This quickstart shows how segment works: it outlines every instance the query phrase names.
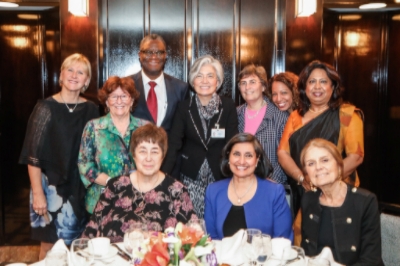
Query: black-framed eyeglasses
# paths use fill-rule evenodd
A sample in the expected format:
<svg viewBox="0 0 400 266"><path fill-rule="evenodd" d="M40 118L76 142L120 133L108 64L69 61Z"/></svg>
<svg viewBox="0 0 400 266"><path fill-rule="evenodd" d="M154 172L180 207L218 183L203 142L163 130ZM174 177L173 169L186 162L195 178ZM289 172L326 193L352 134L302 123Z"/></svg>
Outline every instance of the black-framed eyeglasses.
<svg viewBox="0 0 400 266"><path fill-rule="evenodd" d="M151 50L141 50L140 52L146 56L148 58L149 58L154 55L155 55L160 58L161 57L166 53L166 51L160 50L153 51Z"/></svg>

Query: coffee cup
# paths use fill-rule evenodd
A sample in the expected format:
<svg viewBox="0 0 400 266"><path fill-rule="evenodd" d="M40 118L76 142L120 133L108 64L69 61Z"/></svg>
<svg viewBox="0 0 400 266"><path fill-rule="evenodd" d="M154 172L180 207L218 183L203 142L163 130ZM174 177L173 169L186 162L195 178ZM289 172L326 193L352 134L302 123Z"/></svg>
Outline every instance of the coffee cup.
<svg viewBox="0 0 400 266"><path fill-rule="evenodd" d="M105 237L97 237L99 238L94 238L90 240L89 245L92 245L92 249L95 256L103 256L107 254L108 254L110 246L110 239Z"/></svg>
<svg viewBox="0 0 400 266"><path fill-rule="evenodd" d="M283 238L273 238L271 241L272 255L275 257L280 259L282 256L283 250L287 247L291 247L291 242L289 239Z"/></svg>

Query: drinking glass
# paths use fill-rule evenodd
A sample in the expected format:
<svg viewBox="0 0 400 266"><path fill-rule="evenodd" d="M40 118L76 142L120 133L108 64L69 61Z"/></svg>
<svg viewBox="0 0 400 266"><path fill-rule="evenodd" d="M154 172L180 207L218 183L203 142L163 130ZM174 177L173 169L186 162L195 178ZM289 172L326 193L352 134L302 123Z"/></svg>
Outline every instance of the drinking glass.
<svg viewBox="0 0 400 266"><path fill-rule="evenodd" d="M272 252L271 249L271 238L270 236L266 234L262 234L261 237L262 244L261 244L259 256L258 255L257 261L259 265L263 265L267 259L268 258L270 257Z"/></svg>
<svg viewBox="0 0 400 266"><path fill-rule="evenodd" d="M327 259L323 258L319 258L315 257L316 258L309 258L308 263L307 265L310 266L330 266L330 261Z"/></svg>
<svg viewBox="0 0 400 266"><path fill-rule="evenodd" d="M244 250L245 255L249 261L249 265L254 265L260 253L262 245L262 234L260 230L256 229L247 229L246 231L247 241L245 242L243 252Z"/></svg>
<svg viewBox="0 0 400 266"><path fill-rule="evenodd" d="M281 265L292 265L301 266L306 265L305 254L303 248L295 246L289 246L291 247L286 247L283 249L281 261Z"/></svg>
<svg viewBox="0 0 400 266"><path fill-rule="evenodd" d="M71 258L74 265L84 266L88 266L92 264L94 261L94 253L92 245L89 245L89 243L90 239L85 239L81 238L83 239L77 239L72 242L70 250L71 254Z"/></svg>
<svg viewBox="0 0 400 266"><path fill-rule="evenodd" d="M68 255L66 250L62 250L58 249L60 250L49 250L46 255L45 260L45 265L48 266L55 266L53 265L62 266L68 266Z"/></svg>
<svg viewBox="0 0 400 266"><path fill-rule="evenodd" d="M187 224L186 225L187 227L194 228L195 230L203 235L207 234L206 229L205 223L204 219L192 219L194 220L189 220Z"/></svg>
<svg viewBox="0 0 400 266"><path fill-rule="evenodd" d="M142 243L143 243L149 238L148 231L146 224L141 223L139 222L135 222L137 223L131 225L129 229L125 232L124 237L124 246L127 251L133 255L138 250Z"/></svg>

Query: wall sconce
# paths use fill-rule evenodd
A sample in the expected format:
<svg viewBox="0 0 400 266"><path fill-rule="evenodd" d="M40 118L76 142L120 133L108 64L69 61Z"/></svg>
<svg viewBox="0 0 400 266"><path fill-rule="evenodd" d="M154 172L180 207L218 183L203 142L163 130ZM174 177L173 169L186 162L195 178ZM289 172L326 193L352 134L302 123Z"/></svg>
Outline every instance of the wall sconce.
<svg viewBox="0 0 400 266"><path fill-rule="evenodd" d="M68 0L68 11L74 15L75 16L86 17L89 15L88 0Z"/></svg>
<svg viewBox="0 0 400 266"><path fill-rule="evenodd" d="M317 5L316 0L296 0L296 17L306 17L316 13L316 11Z"/></svg>

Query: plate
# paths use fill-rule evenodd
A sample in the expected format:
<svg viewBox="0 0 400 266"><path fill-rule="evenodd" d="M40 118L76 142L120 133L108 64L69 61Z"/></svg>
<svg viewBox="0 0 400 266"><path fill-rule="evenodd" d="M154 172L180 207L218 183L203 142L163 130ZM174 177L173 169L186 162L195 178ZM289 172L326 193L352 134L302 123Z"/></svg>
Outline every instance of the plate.
<svg viewBox="0 0 400 266"><path fill-rule="evenodd" d="M295 259L296 259L298 254L296 250L291 249L289 254L287 254L287 256L283 258L278 258L278 257L273 255L272 253L271 258L275 260L279 260L283 259L289 261Z"/></svg>
<svg viewBox="0 0 400 266"><path fill-rule="evenodd" d="M109 250L107 254L100 255L96 255L93 257L97 260L102 260L110 258L116 256L118 252L118 249L115 247L110 245Z"/></svg>

